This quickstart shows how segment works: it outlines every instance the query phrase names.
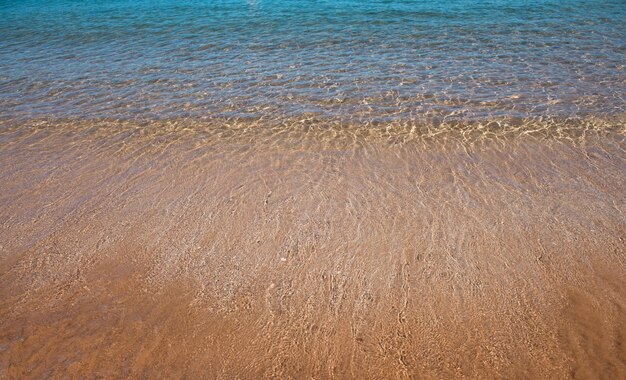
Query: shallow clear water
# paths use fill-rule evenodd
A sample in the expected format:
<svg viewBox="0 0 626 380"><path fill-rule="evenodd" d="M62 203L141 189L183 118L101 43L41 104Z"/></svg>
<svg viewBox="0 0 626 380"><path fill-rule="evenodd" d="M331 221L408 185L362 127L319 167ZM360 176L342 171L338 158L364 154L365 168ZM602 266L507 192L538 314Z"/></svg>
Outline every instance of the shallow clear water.
<svg viewBox="0 0 626 380"><path fill-rule="evenodd" d="M513 0L348 1L0 0L0 378L338 378L342 379L481 378L530 379L591 378L626 379L626 83L626 1Z"/></svg>
<svg viewBox="0 0 626 380"><path fill-rule="evenodd" d="M112 118L130 120L231 117L276 120L298 118L366 122L515 118L599 116L621 114L625 111L626 75L626 2L619 0L582 1L564 0L524 1L495 1L457 0L442 2L420 1L291 0L161 1L120 0L112 1L29 0L0 2L0 120L15 121L36 118Z"/></svg>

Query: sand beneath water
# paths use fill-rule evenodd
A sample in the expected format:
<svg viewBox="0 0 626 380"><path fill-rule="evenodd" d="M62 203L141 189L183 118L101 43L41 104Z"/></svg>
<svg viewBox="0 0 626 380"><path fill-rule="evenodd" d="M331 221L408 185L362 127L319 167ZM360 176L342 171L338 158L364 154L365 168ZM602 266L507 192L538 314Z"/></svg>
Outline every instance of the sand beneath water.
<svg viewBox="0 0 626 380"><path fill-rule="evenodd" d="M623 130L577 134L514 133L477 138L465 133L405 134L314 128L258 131L251 128L130 127L122 123L76 124L61 122L5 128L0 134L0 378L261 378L626 378L626 144Z"/></svg>

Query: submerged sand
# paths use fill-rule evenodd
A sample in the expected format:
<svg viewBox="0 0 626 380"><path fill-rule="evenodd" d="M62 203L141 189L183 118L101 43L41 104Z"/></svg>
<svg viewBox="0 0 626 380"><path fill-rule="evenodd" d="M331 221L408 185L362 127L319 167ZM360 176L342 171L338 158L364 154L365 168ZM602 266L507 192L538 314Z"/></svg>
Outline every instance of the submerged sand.
<svg viewBox="0 0 626 380"><path fill-rule="evenodd" d="M488 128L404 132L305 127L280 130L253 128L195 128L182 124L130 126L123 123L85 123L56 122L5 128L0 135L0 378L130 377L247 378L626 378L626 145L623 128L572 132L509 128L508 134L490 133Z"/></svg>

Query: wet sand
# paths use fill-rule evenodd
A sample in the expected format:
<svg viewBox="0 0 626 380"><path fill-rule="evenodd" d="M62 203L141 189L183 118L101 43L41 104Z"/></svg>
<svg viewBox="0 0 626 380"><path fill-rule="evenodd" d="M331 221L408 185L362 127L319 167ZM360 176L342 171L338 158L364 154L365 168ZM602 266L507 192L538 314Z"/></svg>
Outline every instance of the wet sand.
<svg viewBox="0 0 626 380"><path fill-rule="evenodd" d="M83 124L56 122L4 128L0 138L0 378L316 378L626 378L626 144L622 122L607 130L509 128L508 134L477 128L437 131L303 127L284 129L192 127L183 123L140 126L102 122Z"/></svg>

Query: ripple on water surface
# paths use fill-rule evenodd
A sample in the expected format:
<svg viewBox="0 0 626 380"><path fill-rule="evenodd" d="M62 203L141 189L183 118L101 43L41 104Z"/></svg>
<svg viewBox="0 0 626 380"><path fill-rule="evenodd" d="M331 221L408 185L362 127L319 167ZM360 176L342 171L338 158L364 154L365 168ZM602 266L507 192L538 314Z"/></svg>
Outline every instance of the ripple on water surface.
<svg viewBox="0 0 626 380"><path fill-rule="evenodd" d="M0 103L2 120L22 120L34 117L87 117L134 119L227 117L261 117L275 120L312 115L319 119L348 122L369 121L380 122L430 119L482 120L493 117L582 116L624 113L626 32L622 22L626 17L626 8L621 1L494 1L456 0L442 3L402 1L227 1L213 2L139 1L89 2L32 0L0 5Z"/></svg>

